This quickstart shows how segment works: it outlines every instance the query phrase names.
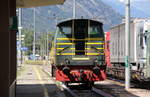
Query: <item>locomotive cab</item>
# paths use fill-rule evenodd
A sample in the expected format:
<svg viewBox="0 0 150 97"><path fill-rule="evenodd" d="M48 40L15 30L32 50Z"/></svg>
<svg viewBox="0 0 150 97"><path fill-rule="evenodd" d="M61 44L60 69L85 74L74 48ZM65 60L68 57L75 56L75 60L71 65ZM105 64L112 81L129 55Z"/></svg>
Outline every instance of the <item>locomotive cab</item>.
<svg viewBox="0 0 150 97"><path fill-rule="evenodd" d="M70 65L80 65L82 65L80 64L87 65L92 65L93 62L97 59L99 63L102 61L101 64L103 64L104 58L104 34L102 28L102 24L95 21L92 21L84 19L76 19L78 20L74 20L68 21L58 24L59 31L58 32L56 40L56 52L58 56L56 57L59 59L58 57L61 57L61 60L57 60L58 63L66 64L65 63L66 58L68 61L69 59ZM86 60L86 62L80 62L81 61L83 61ZM79 61L79 63L77 63L77 59ZM65 60L64 61L64 62L61 61ZM90 62L87 62L88 61Z"/></svg>

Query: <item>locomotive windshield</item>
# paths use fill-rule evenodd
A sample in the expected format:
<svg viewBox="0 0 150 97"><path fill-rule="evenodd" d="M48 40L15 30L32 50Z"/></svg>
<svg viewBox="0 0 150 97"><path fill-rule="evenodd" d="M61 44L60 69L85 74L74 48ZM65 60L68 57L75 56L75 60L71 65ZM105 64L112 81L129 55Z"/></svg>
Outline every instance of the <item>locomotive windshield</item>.
<svg viewBox="0 0 150 97"><path fill-rule="evenodd" d="M90 29L90 33L91 35L100 34L99 31L100 33L100 27L98 26L91 26Z"/></svg>
<svg viewBox="0 0 150 97"><path fill-rule="evenodd" d="M72 31L72 26L70 25L63 25L59 27L59 32L60 32L64 35L66 35L66 37L71 38L72 36L71 37Z"/></svg>
<svg viewBox="0 0 150 97"><path fill-rule="evenodd" d="M73 25L72 21L70 21L66 23L58 25L59 27L59 31L64 34L71 37L68 38L73 38L82 39L86 38L99 37L103 37L104 35L103 31L102 26L100 23L93 21L79 20L77 21L76 19L76 23L75 21Z"/></svg>
<svg viewBox="0 0 150 97"><path fill-rule="evenodd" d="M102 31L101 26L97 25L91 25L90 28L90 37L100 37L102 35L100 34L104 35L101 33Z"/></svg>
<svg viewBox="0 0 150 97"><path fill-rule="evenodd" d="M60 27L60 32L61 32L65 34L71 34L71 27L67 26L62 26L64 27Z"/></svg>

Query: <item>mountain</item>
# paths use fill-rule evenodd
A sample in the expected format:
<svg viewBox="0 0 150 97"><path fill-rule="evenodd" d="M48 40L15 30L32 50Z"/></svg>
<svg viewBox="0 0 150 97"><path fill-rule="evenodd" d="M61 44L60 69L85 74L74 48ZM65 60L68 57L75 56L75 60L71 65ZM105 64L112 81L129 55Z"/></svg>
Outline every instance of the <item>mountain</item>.
<svg viewBox="0 0 150 97"><path fill-rule="evenodd" d="M100 0L76 0L76 18L82 18L80 17L87 18L94 18L98 20L103 22L105 31L109 29L113 25L121 23L122 17L119 13L110 7L111 6L106 4ZM55 31L56 26L56 22L60 22L61 18L62 19L72 18L73 2L72 1L74 0L66 0L64 4L62 5L58 5L42 7L37 7L36 10L36 32L40 33L42 32L51 31L51 32ZM33 8L23 8L22 11L22 24L24 28L28 28L33 29ZM57 19L57 20L55 19L56 17Z"/></svg>
<svg viewBox="0 0 150 97"><path fill-rule="evenodd" d="M150 0L129 0L131 1L130 5L131 3L131 15L132 17L136 17L143 18L150 17L150 12L149 14L150 6ZM124 16L125 14L125 7L124 9L125 5L124 1L126 0L102 0L104 3L110 6L115 10L120 13L120 14Z"/></svg>

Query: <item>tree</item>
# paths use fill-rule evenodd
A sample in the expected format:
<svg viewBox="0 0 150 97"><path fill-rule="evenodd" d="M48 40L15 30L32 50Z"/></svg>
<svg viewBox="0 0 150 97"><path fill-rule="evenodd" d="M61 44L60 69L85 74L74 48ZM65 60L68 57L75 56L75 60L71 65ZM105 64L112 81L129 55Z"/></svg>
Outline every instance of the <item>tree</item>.
<svg viewBox="0 0 150 97"><path fill-rule="evenodd" d="M39 37L36 37L36 42L35 46L36 50L36 54L38 54L42 56L46 55L47 45L47 34L48 33L44 32L39 35L36 35ZM28 55L32 54L33 46L33 31L29 29L23 29L23 31L22 31L25 36L24 40L24 44L21 44L24 46L28 48L30 50L26 51L26 53L24 54ZM49 49L51 45L51 41L54 35L52 34L48 34L48 35Z"/></svg>
<svg viewBox="0 0 150 97"><path fill-rule="evenodd" d="M29 49L28 50L28 52L27 50L25 54L28 55L32 54L33 42L33 31L28 29L23 29L23 31L22 31L25 36L24 40L24 44L21 44Z"/></svg>

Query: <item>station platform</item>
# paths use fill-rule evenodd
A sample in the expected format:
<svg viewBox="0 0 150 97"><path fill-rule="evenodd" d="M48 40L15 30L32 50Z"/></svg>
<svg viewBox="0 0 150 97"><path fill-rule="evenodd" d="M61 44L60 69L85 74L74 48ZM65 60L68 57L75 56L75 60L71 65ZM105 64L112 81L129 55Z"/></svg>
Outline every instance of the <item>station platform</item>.
<svg viewBox="0 0 150 97"><path fill-rule="evenodd" d="M63 91L58 88L56 84L52 81L50 77L41 70L40 65L24 65L20 70L19 72L18 70L17 76L18 74L17 78L16 95L16 97L66 97Z"/></svg>

